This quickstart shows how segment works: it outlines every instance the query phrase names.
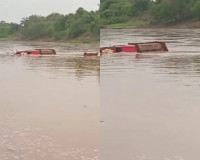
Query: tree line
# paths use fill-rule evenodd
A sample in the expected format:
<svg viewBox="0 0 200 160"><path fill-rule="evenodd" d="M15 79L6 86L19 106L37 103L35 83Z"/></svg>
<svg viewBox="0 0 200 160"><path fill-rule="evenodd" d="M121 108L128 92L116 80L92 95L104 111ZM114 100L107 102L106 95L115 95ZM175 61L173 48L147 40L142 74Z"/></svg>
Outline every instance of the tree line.
<svg viewBox="0 0 200 160"><path fill-rule="evenodd" d="M8 23L4 21L0 21L0 38L5 38L14 37L17 39L26 39L30 40L41 39L64 40L69 40L78 38L82 36L83 38L85 37L89 37L98 41L100 33L99 27L100 19L100 15L99 10L97 11L91 11L89 12L83 9L84 8L80 8L75 12L77 13L73 13L66 15L61 14L57 13L53 13L45 17L44 16L32 15L21 20L20 24L14 23Z"/></svg>
<svg viewBox="0 0 200 160"><path fill-rule="evenodd" d="M150 22L155 23L169 23L181 21L189 19L200 19L200 0L101 0L100 11L101 20L101 24L110 24L121 23L126 22L136 17L143 16L141 15L146 15L149 19Z"/></svg>

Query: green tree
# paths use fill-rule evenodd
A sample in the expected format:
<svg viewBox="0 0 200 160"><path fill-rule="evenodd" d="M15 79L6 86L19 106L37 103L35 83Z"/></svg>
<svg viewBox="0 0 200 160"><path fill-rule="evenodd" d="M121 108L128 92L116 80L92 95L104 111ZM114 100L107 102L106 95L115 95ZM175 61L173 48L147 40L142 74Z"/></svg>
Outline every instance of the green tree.
<svg viewBox="0 0 200 160"><path fill-rule="evenodd" d="M195 15L193 16L199 19L200 19L200 0L197 0L194 4L191 9L192 13L192 15Z"/></svg>

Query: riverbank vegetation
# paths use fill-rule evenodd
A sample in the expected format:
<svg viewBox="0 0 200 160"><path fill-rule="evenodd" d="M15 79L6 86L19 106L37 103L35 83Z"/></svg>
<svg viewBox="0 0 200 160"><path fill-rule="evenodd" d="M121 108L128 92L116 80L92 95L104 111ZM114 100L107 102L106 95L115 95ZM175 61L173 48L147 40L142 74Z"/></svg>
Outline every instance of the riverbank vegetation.
<svg viewBox="0 0 200 160"><path fill-rule="evenodd" d="M0 38L3 39L29 40L63 40L87 42L99 41L100 33L99 27L100 21L100 15L99 10L97 11L91 11L89 12L83 9L84 8L80 8L73 14L64 15L57 13L53 13L45 17L44 16L32 15L28 17L21 20L20 24L13 23L9 23L2 21L0 23Z"/></svg>
<svg viewBox="0 0 200 160"><path fill-rule="evenodd" d="M130 26L137 27L145 26L164 25L166 26L185 22L186 27L190 27L190 24L187 22L191 22L191 25L197 25L193 27L200 27L200 23L198 23L200 20L200 0L101 0L100 12L101 14L101 26L109 25L115 27L119 26L124 27Z"/></svg>

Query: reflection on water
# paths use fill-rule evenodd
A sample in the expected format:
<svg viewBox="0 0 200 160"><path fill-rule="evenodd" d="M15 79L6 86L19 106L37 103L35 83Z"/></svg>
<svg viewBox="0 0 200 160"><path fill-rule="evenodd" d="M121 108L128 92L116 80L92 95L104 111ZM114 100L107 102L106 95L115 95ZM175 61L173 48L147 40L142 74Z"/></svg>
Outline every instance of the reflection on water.
<svg viewBox="0 0 200 160"><path fill-rule="evenodd" d="M129 42L143 42L159 40L167 42L169 52L164 54L156 53L147 53L139 55L123 53L112 55L105 55L101 57L101 119L105 122L101 124L102 128L102 159L107 160L193 160L200 159L199 153L200 143L199 135L200 131L199 123L200 119L199 115L200 111L199 107L200 103L199 99L200 91L199 89L200 85L199 79L200 75L200 50L199 46L200 38L200 30L178 30L174 29L164 30L160 29L134 30L130 29L126 30L109 30L105 29L101 31L101 46L105 46L117 44L125 44Z"/></svg>
<svg viewBox="0 0 200 160"><path fill-rule="evenodd" d="M5 47L1 50L0 61L0 112L0 159L5 160L48 160L52 159L59 160L98 160L99 158L99 69L99 58L84 58L81 51L88 48L95 50L99 47L94 45L78 44L83 47L79 49L74 45L55 43L40 43L32 42L31 44L21 43L2 43L0 45ZM10 46L10 44L16 48L26 49L31 48L44 48L48 47L55 48L58 54L55 56L13 56L5 54L5 48Z"/></svg>
<svg viewBox="0 0 200 160"><path fill-rule="evenodd" d="M78 57L72 57L61 55L63 56L57 55L59 56L27 56L23 57L19 56L14 56L12 57L3 55L1 58L2 64L5 63L11 63L20 62L25 66L27 70L37 71L39 69L40 71L49 72L56 75L58 75L53 77L56 78L57 76L70 76L71 74L76 76L82 78L89 76L95 76L99 77L100 75L100 64L99 57L93 57L85 58L80 56ZM63 72L63 74L60 73Z"/></svg>

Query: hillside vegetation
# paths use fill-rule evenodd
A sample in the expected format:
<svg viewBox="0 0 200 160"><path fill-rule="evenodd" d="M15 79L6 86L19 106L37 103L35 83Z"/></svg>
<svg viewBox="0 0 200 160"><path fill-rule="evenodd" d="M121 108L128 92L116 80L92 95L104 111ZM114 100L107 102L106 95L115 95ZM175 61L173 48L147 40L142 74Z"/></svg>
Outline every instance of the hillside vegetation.
<svg viewBox="0 0 200 160"><path fill-rule="evenodd" d="M64 15L57 13L53 13L45 17L36 15L32 15L28 17L21 20L20 24L12 23L7 23L3 21L0 22L0 38L13 38L19 40L70 40L93 41L99 41L99 36L100 32L99 27L100 19L99 15L99 11L93 11L89 12L83 9L84 8L80 8L73 14Z"/></svg>
<svg viewBox="0 0 200 160"><path fill-rule="evenodd" d="M139 26L153 24L168 24L177 23L185 21L192 20L199 21L200 17L200 0L145 0L101 0L100 10L101 14L101 25L108 25L121 24L123 27L123 24L128 25Z"/></svg>

